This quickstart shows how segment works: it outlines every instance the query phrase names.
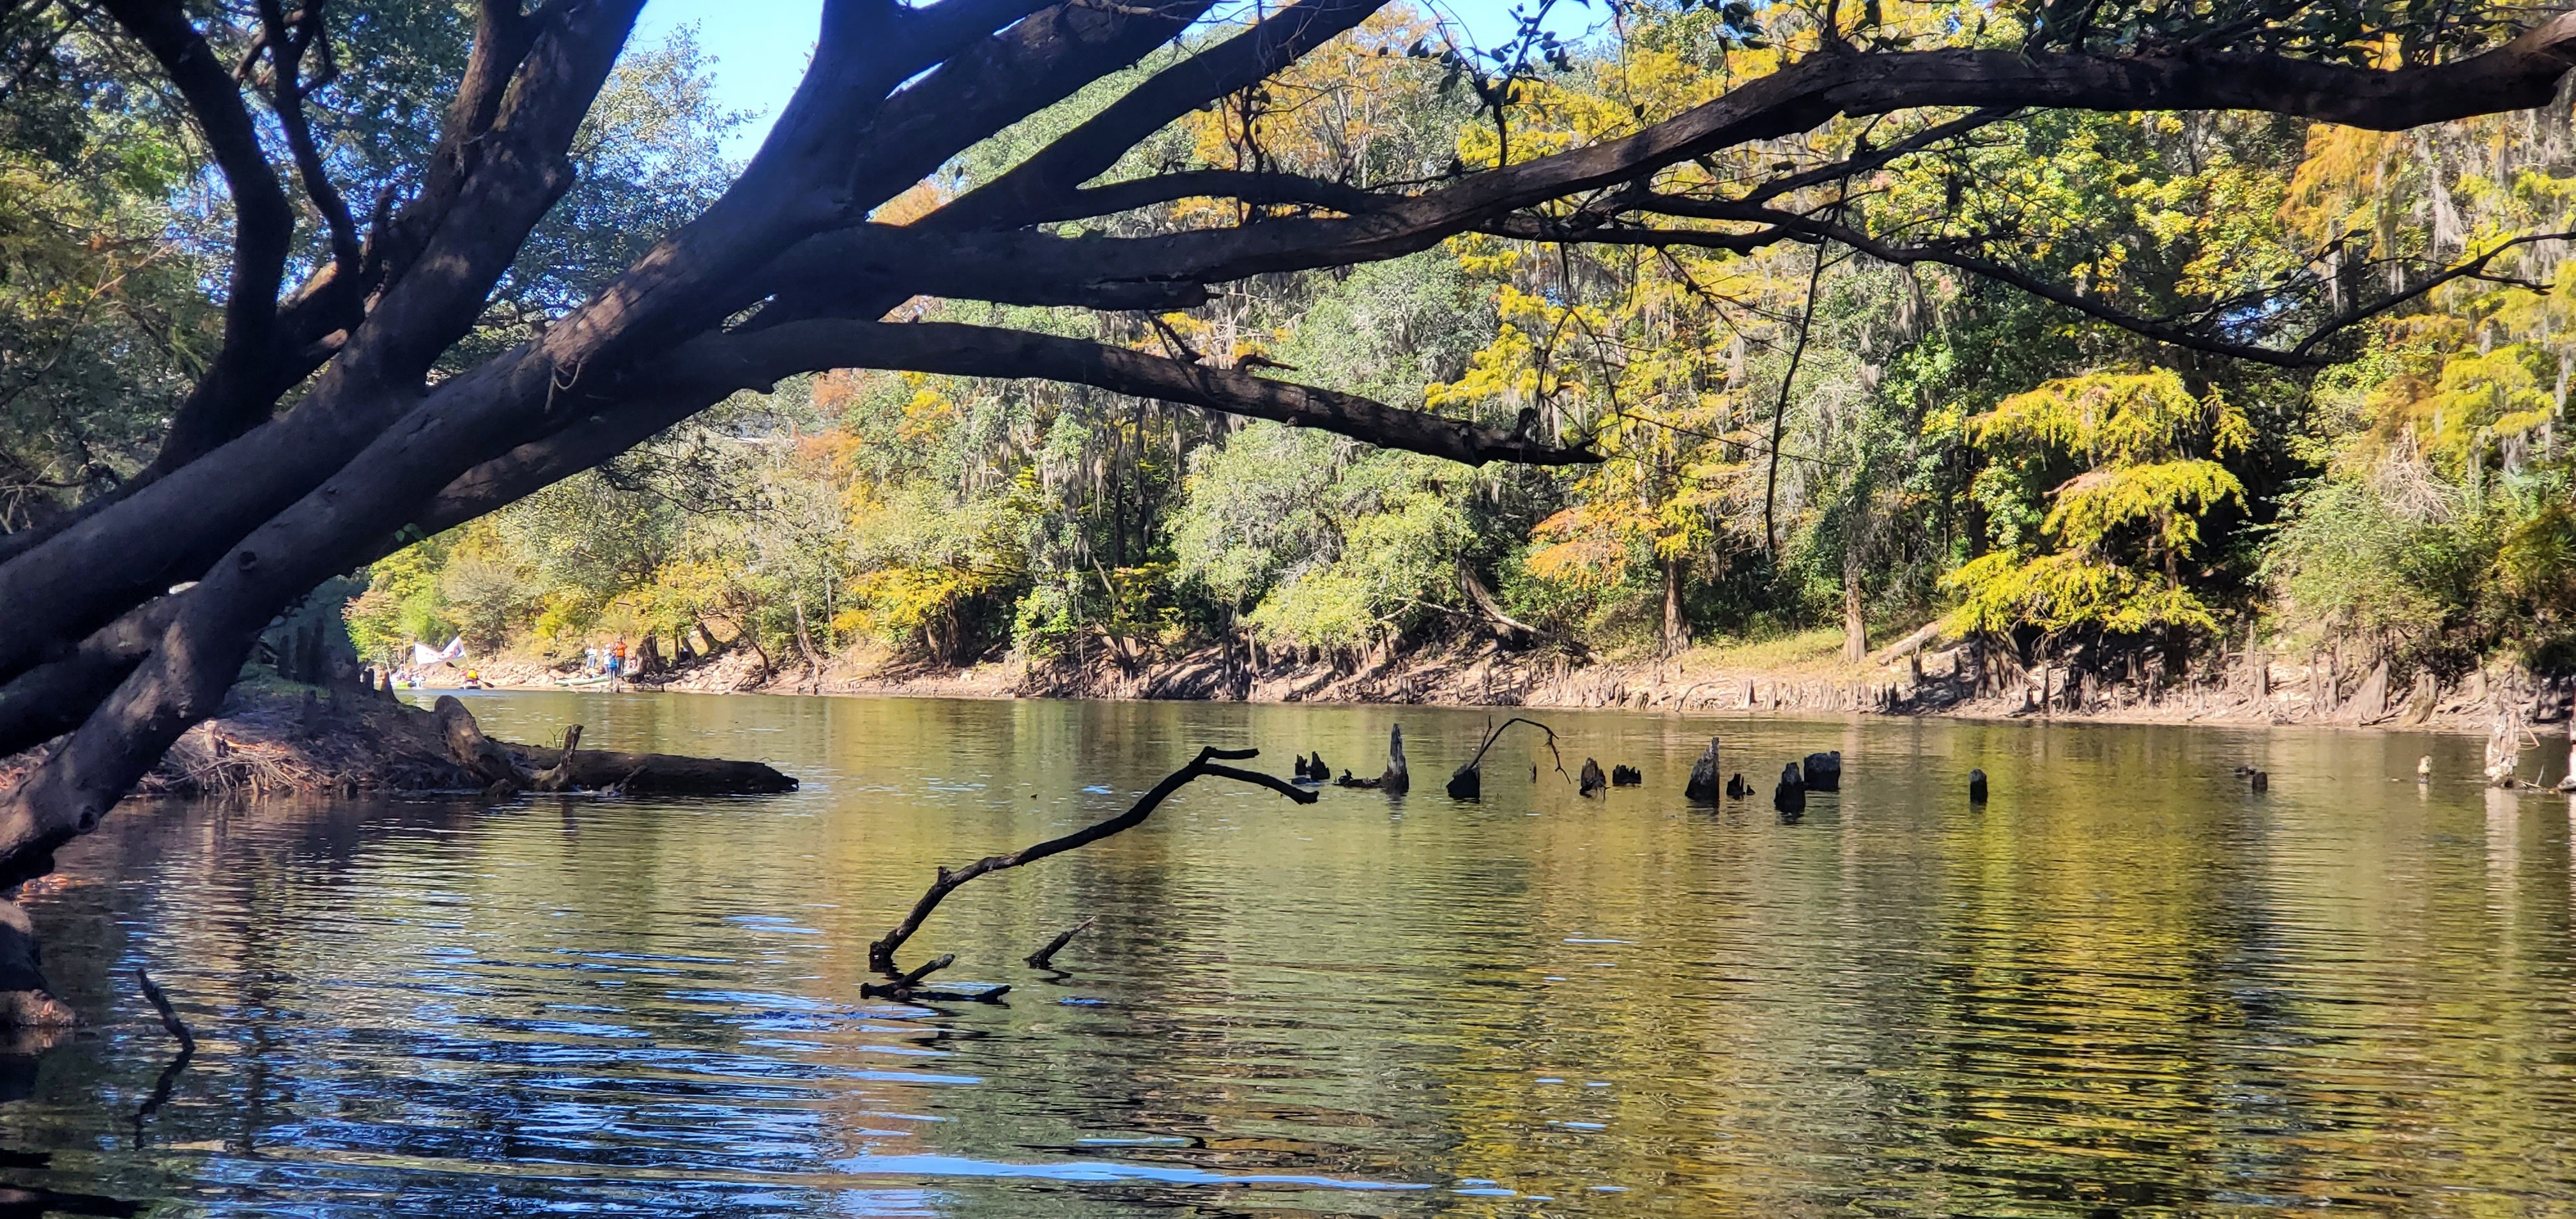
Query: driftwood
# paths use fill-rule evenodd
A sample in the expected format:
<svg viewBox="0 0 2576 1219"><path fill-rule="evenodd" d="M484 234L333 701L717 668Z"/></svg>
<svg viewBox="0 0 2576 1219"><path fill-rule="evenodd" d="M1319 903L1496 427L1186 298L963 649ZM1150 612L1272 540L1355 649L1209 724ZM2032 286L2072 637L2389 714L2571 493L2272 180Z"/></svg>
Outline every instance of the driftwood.
<svg viewBox="0 0 2576 1219"><path fill-rule="evenodd" d="M1033 968L1045 970L1052 969L1052 961L1055 955L1069 944L1078 934L1094 925L1097 916L1085 920L1059 934L1045 946L1025 959L1026 964Z"/></svg>
<svg viewBox="0 0 2576 1219"><path fill-rule="evenodd" d="M1556 749L1556 735L1552 728L1537 721L1521 717L1514 717L1489 729L1477 752L1454 772L1447 785L1447 792L1453 799L1478 800L1481 796L1481 761L1503 732L1515 724L1528 724L1545 734L1546 743L1559 773L1564 773L1561 756ZM1533 762L1532 777L1536 781L1537 771Z"/></svg>
<svg viewBox="0 0 2576 1219"><path fill-rule="evenodd" d="M797 790L799 781L763 763L674 755L582 749L566 758L566 751L511 745L510 751L532 770L549 772L569 767L564 788L540 790L618 790L631 794L697 795L744 794L771 794Z"/></svg>
<svg viewBox="0 0 2576 1219"><path fill-rule="evenodd" d="M583 733L583 726L575 723L566 730L562 747L554 764L530 775L530 786L540 792L561 792L573 789L577 772L578 743Z"/></svg>
<svg viewBox="0 0 2576 1219"><path fill-rule="evenodd" d="M1359 779L1346 772L1335 782L1339 787L1382 790L1392 795L1402 795L1409 791L1409 769L1404 751L1401 727L1399 723L1392 728L1387 769L1377 779Z"/></svg>
<svg viewBox="0 0 2576 1219"><path fill-rule="evenodd" d="M1274 776L1219 764L1258 757L1258 749L1223 750L1207 747L1190 763L1166 776L1120 815L1006 855L989 856L958 869L938 868L934 881L899 924L869 946L869 967L903 983L907 975L896 966L895 955L949 893L971 880L995 872L1024 866L1114 835L1143 823L1154 811L1181 787L1203 776L1230 778L1272 789L1300 804L1313 804L1319 796Z"/></svg>
<svg viewBox="0 0 2576 1219"><path fill-rule="evenodd" d="M1581 660L1589 662L1595 659L1595 652L1581 640L1519 621L1506 614L1469 564L1462 562L1458 568L1459 584L1470 601L1507 641L1516 642L1543 639L1565 649Z"/></svg>
<svg viewBox="0 0 2576 1219"><path fill-rule="evenodd" d="M499 744L483 735L473 716L454 695L442 695L436 701L433 712L453 759L488 788L524 789L533 777Z"/></svg>
<svg viewBox="0 0 2576 1219"><path fill-rule="evenodd" d="M1935 619L1876 653L1871 658L1875 664L1884 665L1917 652L1940 637L1942 620Z"/></svg>
<svg viewBox="0 0 2576 1219"><path fill-rule="evenodd" d="M433 711L452 758L496 797L517 791L566 792L578 790L613 790L628 794L711 795L723 794L770 794L796 790L798 781L763 763L673 755L578 749L583 727L569 727L560 750L504 744L485 737L469 711L454 696L441 696Z"/></svg>

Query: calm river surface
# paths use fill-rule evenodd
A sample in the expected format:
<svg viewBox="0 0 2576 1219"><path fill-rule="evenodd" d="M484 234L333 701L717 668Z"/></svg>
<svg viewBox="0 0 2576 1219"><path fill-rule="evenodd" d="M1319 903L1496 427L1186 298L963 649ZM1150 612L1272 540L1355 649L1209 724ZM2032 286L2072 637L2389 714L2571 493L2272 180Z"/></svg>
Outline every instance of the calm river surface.
<svg viewBox="0 0 2576 1219"><path fill-rule="evenodd" d="M537 741L578 720L593 744L766 758L806 780L790 797L688 802L571 798L127 807L62 859L67 881L31 898L57 984L93 1026L37 1061L0 1059L0 1182L229 1214L1458 1215L2205 1215L2310 1208L2416 1215L2576 1215L2576 981L2567 800L2490 795L2473 784L2475 740L2321 732L1553 713L1569 756L1641 765L1647 784L1584 801L1515 735L1496 750L1480 806L1438 792L1487 716L1421 709L507 693L472 698L494 734ZM1315 806L1205 780L1131 834L960 889L904 955L957 954L956 981L1013 984L1006 1005L905 1006L861 999L867 949L943 863L962 863L1109 815L1204 743L1261 746L1274 773L1299 749L1372 774L1399 719L1422 786L1408 799L1329 789ZM1845 789L1783 826L1766 797L1784 759L1834 747L1846 755ZM169 990L205 1044L139 1123L172 1049L131 980L143 965ZM1709 734L1766 796L1709 813L1678 794ZM1048 976L1019 961L1061 929L1097 915ZM1972 765L1995 781L1982 812L1962 798ZM2269 769L2269 794L2246 794L2237 764Z"/></svg>

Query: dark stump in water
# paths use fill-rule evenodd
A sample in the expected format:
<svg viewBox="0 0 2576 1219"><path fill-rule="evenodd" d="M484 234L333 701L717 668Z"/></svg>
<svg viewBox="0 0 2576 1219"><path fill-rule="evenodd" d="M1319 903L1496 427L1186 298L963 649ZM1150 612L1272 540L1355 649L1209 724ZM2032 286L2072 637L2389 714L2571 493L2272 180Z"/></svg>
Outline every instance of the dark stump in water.
<svg viewBox="0 0 2576 1219"><path fill-rule="evenodd" d="M1798 763L1790 763L1785 765L1774 794L1775 809L1785 818L1792 819L1802 816L1806 802L1806 787Z"/></svg>
<svg viewBox="0 0 2576 1219"><path fill-rule="evenodd" d="M1612 786L1642 786L1642 773L1638 768L1622 764L1612 767L1610 778Z"/></svg>
<svg viewBox="0 0 2576 1219"><path fill-rule="evenodd" d="M1969 775L1969 800L1975 804L1984 804L1988 798L1988 779L1983 769L1972 769Z"/></svg>
<svg viewBox="0 0 2576 1219"><path fill-rule="evenodd" d="M1700 803L1715 803L1720 797L1720 750L1719 739L1713 736L1706 749L1693 765L1685 790L1686 799Z"/></svg>
<svg viewBox="0 0 2576 1219"><path fill-rule="evenodd" d="M1409 789L1409 771L1404 750L1400 723L1392 728L1390 741L1388 766L1379 778L1373 780L1356 778L1346 771L1336 782L1338 786L1382 790L1394 795L1404 795Z"/></svg>
<svg viewBox="0 0 2576 1219"><path fill-rule="evenodd" d="M1731 776L1726 785L1725 794L1729 799L1744 799L1755 793L1755 788L1739 772Z"/></svg>
<svg viewBox="0 0 2576 1219"><path fill-rule="evenodd" d="M1808 790L1830 792L1838 791L1841 772L1841 756L1838 750L1827 753L1809 754L1804 760L1803 784Z"/></svg>

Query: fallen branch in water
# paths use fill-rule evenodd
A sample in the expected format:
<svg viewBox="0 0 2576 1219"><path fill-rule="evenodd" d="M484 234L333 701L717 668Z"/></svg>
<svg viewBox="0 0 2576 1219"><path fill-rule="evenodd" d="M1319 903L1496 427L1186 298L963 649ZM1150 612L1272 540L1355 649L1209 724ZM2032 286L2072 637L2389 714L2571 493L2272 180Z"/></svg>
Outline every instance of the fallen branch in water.
<svg viewBox="0 0 2576 1219"><path fill-rule="evenodd" d="M1537 721L1521 717L1514 717L1490 729L1475 755L1454 773L1447 786L1447 792L1453 798L1465 800L1481 799L1481 761L1503 732L1514 724L1528 724L1545 734L1547 746L1554 760L1557 773L1565 774L1561 756L1557 749L1557 737L1552 728Z"/></svg>
<svg viewBox="0 0 2576 1219"><path fill-rule="evenodd" d="M1192 762L1162 779L1126 812L1061 837L1040 842L1012 854L987 857L958 869L939 868L933 883L899 925L869 946L869 967L897 980L896 987L881 988L879 994L910 985L895 963L895 954L948 894L969 881L994 872L1022 866L1095 842L1139 825L1181 787L1201 777L1223 777L1267 787L1301 804L1314 804L1318 796L1277 777L1218 764L1222 761L1246 760L1259 756L1256 749L1226 750L1203 748Z"/></svg>
<svg viewBox="0 0 2576 1219"><path fill-rule="evenodd" d="M964 1001L996 1001L1011 990L1008 984L973 993L954 992L921 988L919 984L929 975L954 963L955 954L944 954L916 968L900 975L887 985L862 984L862 998L887 998L905 1002L921 999Z"/></svg>
<svg viewBox="0 0 2576 1219"><path fill-rule="evenodd" d="M136 968L135 976L146 998L158 1012L162 1025L180 1044L182 1057L192 1055L196 1047L195 1039L162 990L149 977L144 969Z"/></svg>
<svg viewBox="0 0 2576 1219"><path fill-rule="evenodd" d="M1097 916L1084 920L1080 923L1062 932L1043 948L1024 959L1031 968L1046 970L1052 969L1052 958L1081 932L1093 926Z"/></svg>
<svg viewBox="0 0 2576 1219"><path fill-rule="evenodd" d="M146 998L156 1010L163 1026L179 1043L180 1050L163 1068L157 1078L153 1092L138 1108L133 1119L135 1149L145 1146L145 1127L150 1120L170 1099L178 1077L192 1059L196 1048L194 1037L165 994L149 977L146 971L138 967L135 976Z"/></svg>

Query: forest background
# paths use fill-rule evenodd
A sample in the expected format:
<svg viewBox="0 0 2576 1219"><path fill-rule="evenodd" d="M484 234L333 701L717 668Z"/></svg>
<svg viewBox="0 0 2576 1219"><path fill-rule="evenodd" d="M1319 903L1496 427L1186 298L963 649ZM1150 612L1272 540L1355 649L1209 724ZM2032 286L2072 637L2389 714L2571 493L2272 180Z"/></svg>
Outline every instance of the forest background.
<svg viewBox="0 0 2576 1219"><path fill-rule="evenodd" d="M887 657L944 665L1164 654L1219 640L1380 656L1484 632L1575 654L1643 656L1766 639L1851 658L1921 624L2009 639L2024 654L2175 665L2232 640L2291 652L2332 646L2447 682L2496 660L2555 675L2576 668L2576 521L2562 421L2576 343L2558 242L2517 239L2576 227L2576 132L2566 97L2544 110L2389 135L2257 115L1969 114L1958 138L1826 185L1857 230L2010 245L2019 269L2141 316L2213 321L2251 343L2292 322L2247 304L2306 280L2339 308L2357 274L2390 289L2491 252L2473 273L2327 342L2321 366L2241 360L2163 345L1979 275L1885 262L1835 241L1738 251L1468 236L1386 264L1240 281L1199 310L1159 315L909 301L899 317L1004 322L1461 414L1497 416L1594 446L1599 466L1481 468L1078 386L874 372L825 374L739 397L605 466L398 553L322 591L372 659L461 634L474 650L560 660L623 637L647 659L745 652L769 675ZM56 35L41 57L15 46L0 139L0 525L16 529L139 469L220 329L203 287L223 266L219 189L186 173L185 128L103 41ZM1380 189L1619 136L1716 96L1786 53L1733 32L1732 6L1622 4L1589 39L1542 49L1497 110L1422 12L1390 9L1270 83L1163 131L1106 178L1197 167L1276 170ZM583 299L733 179L709 65L687 31L628 54L577 147L582 172L491 306L491 351ZM338 158L400 166L435 138L435 83L454 78L465 30L434 10L378 4L348 26L371 71L326 95ZM990 178L1169 60L1163 53L976 148L877 217L894 222ZM1843 121L1767 147L1784 164L1839 161L1872 144L1876 124ZM1199 199L1124 214L1118 233L1168 231L1221 204ZM1962 37L1978 6L1909 6L1923 37Z"/></svg>

